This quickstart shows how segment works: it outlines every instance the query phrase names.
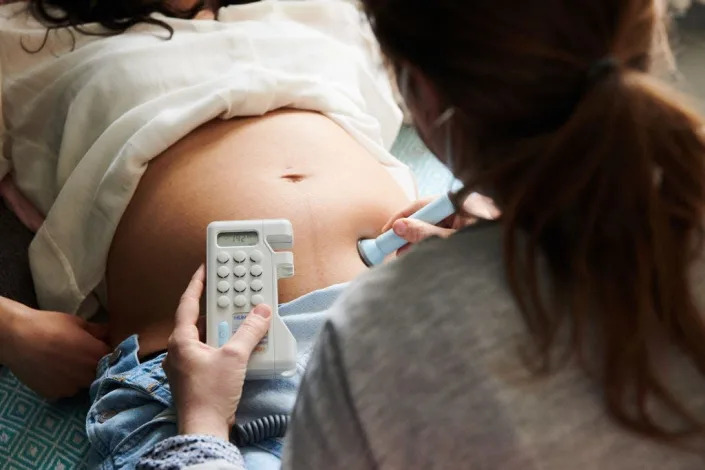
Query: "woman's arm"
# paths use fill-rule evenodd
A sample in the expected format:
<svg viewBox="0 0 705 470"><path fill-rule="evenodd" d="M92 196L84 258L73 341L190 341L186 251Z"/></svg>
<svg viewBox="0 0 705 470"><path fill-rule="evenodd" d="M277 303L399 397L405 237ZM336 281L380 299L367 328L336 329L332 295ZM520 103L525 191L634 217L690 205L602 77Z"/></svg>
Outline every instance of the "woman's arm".
<svg viewBox="0 0 705 470"><path fill-rule="evenodd" d="M109 353L110 349L104 341L108 331L104 326L87 322L75 316L56 312L35 310L6 298L0 297L0 364L7 366L25 385L44 397L53 399L72 396L82 389L88 388L94 379L99 359Z"/></svg>
<svg viewBox="0 0 705 470"><path fill-rule="evenodd" d="M17 328L18 315L10 308L9 301L10 300L0 297L0 365L4 365L8 363L8 358L11 353L10 345L15 334L14 332Z"/></svg>
<svg viewBox="0 0 705 470"><path fill-rule="evenodd" d="M329 322L322 331L301 386L290 425L287 434L287 441L284 451L284 469L304 469L337 468L350 470L378 468L374 456L369 446L363 425L356 410L347 381L347 375L335 329Z"/></svg>

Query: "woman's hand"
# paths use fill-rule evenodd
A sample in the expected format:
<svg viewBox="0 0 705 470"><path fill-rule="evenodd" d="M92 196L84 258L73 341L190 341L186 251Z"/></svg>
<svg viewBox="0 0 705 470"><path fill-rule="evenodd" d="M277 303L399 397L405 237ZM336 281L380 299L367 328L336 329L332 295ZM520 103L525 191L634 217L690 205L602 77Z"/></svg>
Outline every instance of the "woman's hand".
<svg viewBox="0 0 705 470"><path fill-rule="evenodd" d="M203 265L195 274L182 297L176 313L176 324L168 344L168 354L163 364L168 377L177 411L180 434L207 434L228 440L230 429L234 423L235 415L242 393L248 363L252 352L269 329L272 311L269 306L259 305L249 314L229 341L220 349L213 348L200 341L197 323L199 316L199 301L203 291L205 271Z"/></svg>
<svg viewBox="0 0 705 470"><path fill-rule="evenodd" d="M431 224L417 220L407 218L435 200L435 197L419 200L392 216L382 229L382 234L392 228L399 237L410 243L397 251L397 255L403 254L412 245L432 236L447 237L466 226L472 224L479 218L493 220L501 214L489 198L473 193L466 200L463 208L470 216L451 215L436 226Z"/></svg>
<svg viewBox="0 0 705 470"><path fill-rule="evenodd" d="M55 312L35 310L5 298L0 298L0 364L6 365L18 379L41 396L50 399L56 399L72 396L81 390L89 387L95 378L97 365L100 359L111 351L105 341L107 334L107 327L86 321L73 315Z"/></svg>

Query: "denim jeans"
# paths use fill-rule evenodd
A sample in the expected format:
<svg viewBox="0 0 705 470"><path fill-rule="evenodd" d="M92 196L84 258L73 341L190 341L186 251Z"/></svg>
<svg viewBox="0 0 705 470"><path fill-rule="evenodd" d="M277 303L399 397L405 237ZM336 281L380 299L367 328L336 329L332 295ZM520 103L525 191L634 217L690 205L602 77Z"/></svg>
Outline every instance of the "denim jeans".
<svg viewBox="0 0 705 470"><path fill-rule="evenodd" d="M86 419L86 428L91 447L88 459L88 468L105 470L134 468L141 455L149 451L156 443L177 434L176 414L172 406L171 392L162 365L165 353L143 363L138 360L139 343L137 336L132 336L119 345L111 355L105 357L100 361L97 378L90 390L91 406ZM281 439L272 439L263 442L252 448L241 449L249 468L278 468L282 447Z"/></svg>
<svg viewBox="0 0 705 470"><path fill-rule="evenodd" d="M104 470L133 468L140 457L158 442L177 433L176 416L172 406L171 392L162 365L164 354L142 363L138 357L139 345L137 336L132 336L119 345L112 354L100 360L96 379L90 390L91 406L86 419L87 434L91 445L88 467ZM237 415L238 422L244 424L251 420L272 414L290 414L294 404L299 383L319 331L328 315L328 310L347 285L342 284L313 292L293 301L279 306L279 314L296 338L298 345L298 373L292 378L246 382ZM271 439L241 450L248 469L264 470L279 469L282 443L280 439Z"/></svg>
<svg viewBox="0 0 705 470"><path fill-rule="evenodd" d="M161 364L165 354L143 363L138 360L138 341L136 336L132 336L119 345L112 354L105 357L99 363L97 377L90 390L91 405L86 420L86 428L91 447L88 462L89 468L106 469L132 468L140 456L161 440L176 434L177 430L175 414L171 408L171 393Z"/></svg>

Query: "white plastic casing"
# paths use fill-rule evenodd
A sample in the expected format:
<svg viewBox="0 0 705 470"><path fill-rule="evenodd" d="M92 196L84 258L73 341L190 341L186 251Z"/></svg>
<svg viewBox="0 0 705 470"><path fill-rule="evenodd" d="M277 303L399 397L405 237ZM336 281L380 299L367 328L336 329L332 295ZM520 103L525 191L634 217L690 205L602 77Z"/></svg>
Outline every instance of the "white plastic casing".
<svg viewBox="0 0 705 470"><path fill-rule="evenodd" d="M207 279L206 283L207 313L207 343L214 347L220 347L230 338L253 307L253 297L272 307L273 313L270 331L252 355L248 366L247 379L273 379L282 375L287 376L296 373L297 347L296 340L278 314L278 279L294 276L293 252L287 251L293 247L293 229L291 223L284 219L232 221L212 222L207 230ZM257 244L245 246L218 246L219 234L236 234L258 234ZM239 277L243 270L237 266L245 267L246 274ZM245 261L236 260L245 253ZM246 302L238 307L236 300L243 303L243 296ZM260 270L254 266L261 266L261 275L256 275ZM247 286L242 292L238 292L243 286ZM228 291L222 292L227 285Z"/></svg>

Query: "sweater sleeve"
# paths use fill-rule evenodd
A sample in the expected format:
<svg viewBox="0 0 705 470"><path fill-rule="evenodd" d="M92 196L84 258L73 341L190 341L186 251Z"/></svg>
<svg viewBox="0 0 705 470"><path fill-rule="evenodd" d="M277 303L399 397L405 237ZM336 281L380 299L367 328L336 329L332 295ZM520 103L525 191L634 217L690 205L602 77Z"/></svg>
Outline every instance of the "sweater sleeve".
<svg viewBox="0 0 705 470"><path fill-rule="evenodd" d="M244 470L245 466L242 456L238 448L230 443L212 436L198 435L180 435L162 441L146 454L142 456L136 467L137 470L184 470L192 468L203 470Z"/></svg>
<svg viewBox="0 0 705 470"><path fill-rule="evenodd" d="M375 459L368 445L367 438L353 401L340 351L339 343L334 326L329 322L323 329L303 380L294 411L283 455L283 465L285 469L337 468L349 470L376 468Z"/></svg>

